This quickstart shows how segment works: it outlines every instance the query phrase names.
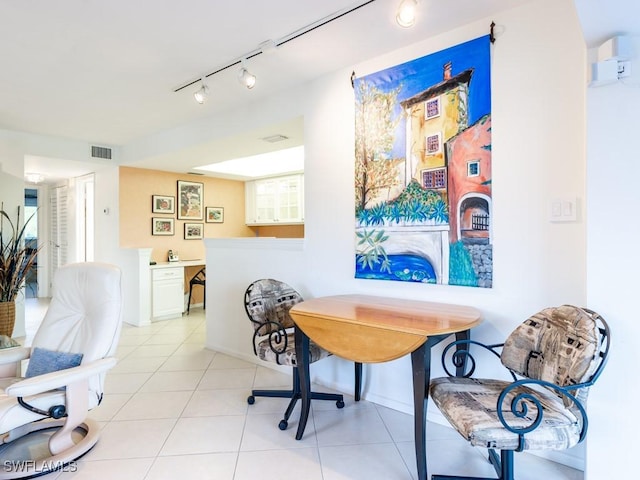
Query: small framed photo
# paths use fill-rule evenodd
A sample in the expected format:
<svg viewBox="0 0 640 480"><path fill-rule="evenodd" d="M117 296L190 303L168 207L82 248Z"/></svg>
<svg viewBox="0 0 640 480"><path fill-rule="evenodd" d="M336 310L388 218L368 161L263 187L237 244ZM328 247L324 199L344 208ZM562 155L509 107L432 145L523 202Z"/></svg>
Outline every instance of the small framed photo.
<svg viewBox="0 0 640 480"><path fill-rule="evenodd" d="M206 223L224 223L224 207L206 207Z"/></svg>
<svg viewBox="0 0 640 480"><path fill-rule="evenodd" d="M152 195L152 213L158 213L175 214L175 196Z"/></svg>
<svg viewBox="0 0 640 480"><path fill-rule="evenodd" d="M204 223L184 223L184 240L197 239L203 239L203 231Z"/></svg>
<svg viewBox="0 0 640 480"><path fill-rule="evenodd" d="M174 218L170 218L152 217L152 235L174 235Z"/></svg>
<svg viewBox="0 0 640 480"><path fill-rule="evenodd" d="M204 212L203 211L203 196L204 184L199 182L179 181L177 183L179 205L179 209L177 215L178 219L189 220L202 220Z"/></svg>

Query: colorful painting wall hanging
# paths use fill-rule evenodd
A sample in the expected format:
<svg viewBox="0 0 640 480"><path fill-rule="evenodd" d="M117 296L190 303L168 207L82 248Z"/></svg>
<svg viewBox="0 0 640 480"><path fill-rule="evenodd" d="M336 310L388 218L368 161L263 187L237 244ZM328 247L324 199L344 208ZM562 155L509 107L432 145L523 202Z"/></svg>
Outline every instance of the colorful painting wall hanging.
<svg viewBox="0 0 640 480"><path fill-rule="evenodd" d="M355 80L355 168L356 278L378 279L491 288L493 282L492 239L490 39L488 35Z"/></svg>

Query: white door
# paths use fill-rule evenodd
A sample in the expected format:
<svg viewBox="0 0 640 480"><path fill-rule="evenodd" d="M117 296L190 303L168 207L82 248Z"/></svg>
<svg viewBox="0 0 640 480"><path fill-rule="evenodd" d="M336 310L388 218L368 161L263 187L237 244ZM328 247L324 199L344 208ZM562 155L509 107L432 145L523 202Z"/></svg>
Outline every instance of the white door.
<svg viewBox="0 0 640 480"><path fill-rule="evenodd" d="M50 203L50 266L50 278L53 279L57 268L67 263L68 251L68 187L65 185L51 188L49 197Z"/></svg>
<svg viewBox="0 0 640 480"><path fill-rule="evenodd" d="M76 232L78 237L76 242L78 251L77 254L78 261L82 261L89 262L94 260L94 192L95 174L90 174L76 179L76 190L78 211L76 217L77 227Z"/></svg>

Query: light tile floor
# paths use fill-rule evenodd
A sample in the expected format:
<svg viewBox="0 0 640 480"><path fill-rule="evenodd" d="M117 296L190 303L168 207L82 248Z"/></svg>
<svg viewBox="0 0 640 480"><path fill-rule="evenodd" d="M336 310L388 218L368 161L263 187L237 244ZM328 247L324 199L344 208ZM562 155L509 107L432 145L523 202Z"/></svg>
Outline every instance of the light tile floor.
<svg viewBox="0 0 640 480"><path fill-rule="evenodd" d="M245 400L252 388L288 387L290 376L205 349L205 318L202 309L192 309L191 315L141 328L124 325L118 351L119 364L107 375L104 402L89 414L102 424L101 439L92 451L77 462L77 472L59 472L40 477L46 480L120 479L125 480L204 479L227 480L416 480L412 416L365 401L357 402L345 395L345 409L337 410L333 402L315 401L302 441L294 440L299 408L293 413L288 430L280 431L277 426L287 402L282 399L257 398L255 405L249 406ZM429 423L427 435L428 472L494 477L493 470L480 450L469 447L461 437L449 428ZM516 468L518 480L582 480L583 473L528 454L518 454ZM38 324L35 319L44 310L35 303L29 307L26 343Z"/></svg>

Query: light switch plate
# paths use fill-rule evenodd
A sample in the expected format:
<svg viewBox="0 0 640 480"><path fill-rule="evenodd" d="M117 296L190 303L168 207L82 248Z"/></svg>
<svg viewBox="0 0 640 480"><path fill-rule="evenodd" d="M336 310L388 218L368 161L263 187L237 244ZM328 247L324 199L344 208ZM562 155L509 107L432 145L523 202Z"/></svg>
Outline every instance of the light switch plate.
<svg viewBox="0 0 640 480"><path fill-rule="evenodd" d="M550 222L569 222L577 220L577 199L574 197L559 197L552 200L550 204Z"/></svg>

